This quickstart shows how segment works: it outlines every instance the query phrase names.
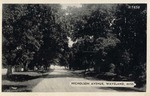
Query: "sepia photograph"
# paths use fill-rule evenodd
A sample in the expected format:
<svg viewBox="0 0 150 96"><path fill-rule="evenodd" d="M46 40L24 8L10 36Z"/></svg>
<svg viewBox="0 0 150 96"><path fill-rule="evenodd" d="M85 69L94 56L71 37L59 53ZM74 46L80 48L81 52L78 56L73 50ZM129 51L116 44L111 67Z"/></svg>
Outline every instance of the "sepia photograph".
<svg viewBox="0 0 150 96"><path fill-rule="evenodd" d="M88 4L84 3L80 4L59 4L61 3L49 4L2 4L2 75L2 85L1 83L2 92L73 92L146 92L147 82L147 4L143 3L131 4L133 3L93 4Z"/></svg>

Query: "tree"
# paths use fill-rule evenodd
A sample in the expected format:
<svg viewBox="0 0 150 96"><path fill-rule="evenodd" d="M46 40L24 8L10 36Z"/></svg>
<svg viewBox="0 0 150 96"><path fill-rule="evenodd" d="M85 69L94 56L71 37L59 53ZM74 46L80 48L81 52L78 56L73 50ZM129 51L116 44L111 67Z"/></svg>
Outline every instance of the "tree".
<svg viewBox="0 0 150 96"><path fill-rule="evenodd" d="M8 66L8 75L11 75L12 73L12 66L15 65L16 61L21 58L16 58L19 57L22 53L22 51L20 51L20 44L19 44L17 39L15 39L15 35L16 35L14 31L17 29L14 27L13 27L15 24L21 17L26 15L26 11L25 13L26 8L22 5L4 5L3 8L3 35L5 39L3 43L3 53L6 59Z"/></svg>
<svg viewBox="0 0 150 96"><path fill-rule="evenodd" d="M50 58L49 55L45 54L46 53L52 52L59 49L60 48L56 46L52 46L54 43L54 45L60 41L57 41L58 38L56 34L58 34L59 30L59 26L55 21L57 15L57 11L59 8L59 6L57 5L46 5L30 4L26 5L8 4L9 5L4 5L3 15L3 35L6 39L3 44L3 53L7 60L8 68L8 75L11 75L13 66L22 63L25 67L25 69L27 69L29 64L33 62L30 61L36 61L42 58L41 57L42 55L44 59L41 59L46 61ZM36 65L37 62L33 64L34 65ZM43 48L44 52L40 50L42 50ZM56 36L55 37L55 38L52 37ZM52 42L49 41L53 40L52 41ZM42 63L44 62L43 60Z"/></svg>
<svg viewBox="0 0 150 96"><path fill-rule="evenodd" d="M114 15L116 14L113 13L116 5L95 5L89 4L91 5L83 5L82 9L79 10L81 11L77 14L74 14L74 12L72 12L73 16L76 17L74 21L75 21L73 30L72 35L74 39L77 39L77 43L73 46L77 49L77 53L81 55L75 59L79 58L82 60L77 60L79 64L79 61L83 63L85 58L89 59L88 60L86 64L80 63L80 65L85 66L89 66L85 68L90 68L88 67L92 66L95 68L102 67L102 62L104 58L106 58L106 54L110 53L109 51L113 49L119 42L119 41L115 35L115 34L112 33L112 27L110 26L110 22L114 19ZM108 57L108 54L107 56L110 60L111 57ZM105 65L104 69L106 67ZM94 63L89 63L92 62ZM107 65L109 64L104 64ZM82 56L81 54L82 52ZM104 61L106 61L105 59ZM96 68L95 70L97 70ZM81 58L82 57L84 58Z"/></svg>
<svg viewBox="0 0 150 96"><path fill-rule="evenodd" d="M137 81L140 82L140 81L145 82L146 74L142 74L147 72L146 71L145 68L147 67L145 66L146 62L146 5L144 4L122 4L124 5L119 5L117 6L116 17L114 24L114 32L117 33L117 37L121 40L121 43L119 49L129 54L124 54L123 58L129 59L127 60L122 60L125 61L129 61L128 65L127 63L124 63L124 67L129 70L125 70L126 75L131 75L132 73L132 78ZM141 79L140 77L142 76L143 78ZM137 78L140 78L138 81ZM128 67L126 66L127 64L128 66ZM139 72L138 74L136 73Z"/></svg>

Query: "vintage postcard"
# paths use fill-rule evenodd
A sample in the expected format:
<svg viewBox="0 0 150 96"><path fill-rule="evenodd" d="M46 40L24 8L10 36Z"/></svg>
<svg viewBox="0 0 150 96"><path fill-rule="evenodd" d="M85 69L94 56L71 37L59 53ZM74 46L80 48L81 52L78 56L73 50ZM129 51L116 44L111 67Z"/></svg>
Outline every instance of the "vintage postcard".
<svg viewBox="0 0 150 96"><path fill-rule="evenodd" d="M35 96L40 95L52 95L56 96L61 94L64 95L84 95L88 96L95 95L105 95L109 96L113 94L118 96L122 94L129 96L137 95L138 96L148 96L149 84L148 80L149 76L148 63L148 23L148 13L149 3L145 1L133 2L112 2L110 1L106 2L94 1L68 2L67 0L63 2L53 1L40 1L34 2L28 1L30 2L20 1L22 2L17 1L13 2L9 1L3 1L1 4L1 92L2 96L7 95L21 94L25 95L27 94Z"/></svg>

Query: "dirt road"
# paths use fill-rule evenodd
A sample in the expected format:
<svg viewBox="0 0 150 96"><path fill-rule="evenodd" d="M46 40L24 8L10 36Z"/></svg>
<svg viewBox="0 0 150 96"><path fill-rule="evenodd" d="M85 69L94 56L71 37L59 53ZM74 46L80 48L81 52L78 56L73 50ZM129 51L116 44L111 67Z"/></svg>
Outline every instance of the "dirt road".
<svg viewBox="0 0 150 96"><path fill-rule="evenodd" d="M13 77L13 79L9 80L6 77L5 79L6 71L7 70L3 70L2 88L2 91L5 92L117 92L115 91L120 92L135 92L139 91L134 89L136 88L121 88L109 87L91 86L72 86L70 83L73 81L77 81L81 82L85 81L89 82L94 81L99 81L101 80L96 80L92 77L84 77L79 75L79 73L82 71L72 71L68 70L63 67L57 66L51 66L51 70L50 71L45 73L29 72L14 72L14 75L18 77ZM75 73L77 74L74 74Z"/></svg>
<svg viewBox="0 0 150 96"><path fill-rule="evenodd" d="M89 86L83 87L79 86L81 87L71 86L70 83L72 81L90 81L92 80L88 80L82 77L79 77L74 74L73 75L70 71L69 73L69 70L65 70L65 68L63 67L55 66L55 70L53 72L49 73L49 75L43 78L43 80L36 85L32 90L34 92L100 92L105 91L103 92L110 91L115 91L117 90L113 90L108 88L108 89L97 87L91 87Z"/></svg>

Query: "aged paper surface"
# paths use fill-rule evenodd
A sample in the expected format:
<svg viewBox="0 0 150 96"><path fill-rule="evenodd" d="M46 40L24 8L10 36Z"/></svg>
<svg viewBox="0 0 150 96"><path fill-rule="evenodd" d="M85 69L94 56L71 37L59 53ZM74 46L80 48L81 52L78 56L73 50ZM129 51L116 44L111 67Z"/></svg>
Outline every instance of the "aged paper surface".
<svg viewBox="0 0 150 96"><path fill-rule="evenodd" d="M1 20L0 18L1 23L0 24L1 34L0 36L2 36L2 8L3 4L68 4L66 5L73 4L71 5L78 4L76 5L83 4L124 4L128 3L139 4L147 4L147 32L146 31L147 37L147 52L146 72L147 75L146 80L146 92L140 92L136 91L136 92L129 91L113 92L108 90L101 92L95 91L91 92L85 91L87 92L81 91L80 93L80 90L82 90L82 88L86 88L87 85L94 86L110 86L109 84L111 83L113 87L114 86L118 86L117 85L121 86L125 84L125 86L128 82L123 83L118 81L117 83L110 82L100 82L96 81L90 82L80 82L80 80L76 80L76 79L70 82L68 82L71 86L76 87L80 86L80 87L79 91L67 92L63 91L64 92L59 91L43 92L42 93L42 89L38 91L34 92L2 92L2 75L0 79L1 81L1 85L0 89L1 91L0 95L3 96L14 96L16 95L21 96L19 95L26 96L26 95L33 96L41 96L39 95L49 96L53 95L54 96L61 96L59 95L67 96L71 96L69 95L76 96L80 95L83 96L92 96L94 95L99 96L101 95L108 96L112 95L117 96L123 95L128 96L134 96L132 95L141 96L148 96L150 95L150 91L149 86L150 86L149 81L149 50L148 50L150 45L149 44L149 32L150 28L148 26L150 26L150 16L149 18L150 10L150 2L146 0L70 0L72 1L66 0L30 0L12 0L14 1L8 0L2 0L0 6L1 12L0 10L0 14ZM2 68L2 51L1 52L0 50L1 64L1 70ZM2 49L2 37L1 38L1 47L0 45L1 51ZM132 86L133 84L134 86L134 82L130 82ZM11 87L15 89L17 87ZM0 73L2 74L2 70ZM57 68L57 67L58 66L54 67ZM59 84L56 85L59 86ZM86 86L81 86L84 85ZM55 83L57 83L56 81Z"/></svg>

